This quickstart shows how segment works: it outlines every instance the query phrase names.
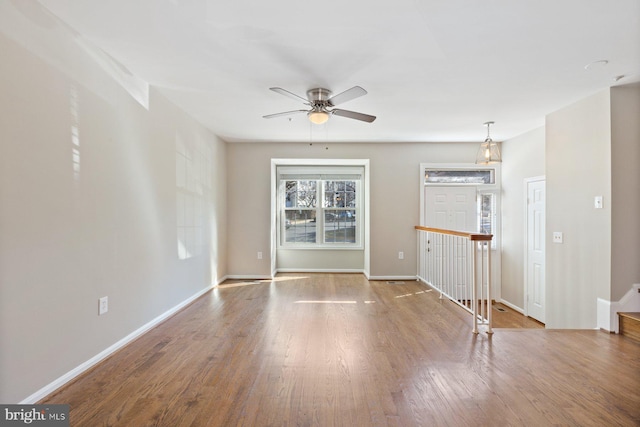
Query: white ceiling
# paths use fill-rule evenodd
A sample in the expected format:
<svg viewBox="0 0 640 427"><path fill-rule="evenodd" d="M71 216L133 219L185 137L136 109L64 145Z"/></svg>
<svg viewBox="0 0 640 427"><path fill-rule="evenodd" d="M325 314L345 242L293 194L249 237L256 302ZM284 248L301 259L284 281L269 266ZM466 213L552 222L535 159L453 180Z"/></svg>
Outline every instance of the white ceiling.
<svg viewBox="0 0 640 427"><path fill-rule="evenodd" d="M299 141L320 140L328 142L482 141L486 134L483 122L496 121L490 132L495 140L507 139L543 125L545 115L605 88L640 80L640 0L328 0L311 2L307 0L40 0L41 4L91 44L107 53L133 74L151 84L226 141ZM311 125L304 115L266 120L262 115L305 108L302 104L267 89L276 85L302 96L312 87L324 87L338 93L359 84L369 93L339 107L378 116L372 124L335 116L325 125ZM598 60L609 60L607 65L585 70L585 65ZM615 83L614 76L625 76Z"/></svg>

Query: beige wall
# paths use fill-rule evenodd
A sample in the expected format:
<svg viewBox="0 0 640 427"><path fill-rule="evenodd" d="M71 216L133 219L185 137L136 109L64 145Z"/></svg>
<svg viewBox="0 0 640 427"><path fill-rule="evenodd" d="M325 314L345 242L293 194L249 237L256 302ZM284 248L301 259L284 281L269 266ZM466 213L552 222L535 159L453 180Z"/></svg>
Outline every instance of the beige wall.
<svg viewBox="0 0 640 427"><path fill-rule="evenodd" d="M277 249L277 269L280 271L295 270L299 271L312 270L343 271L347 272L354 271L360 272L364 270L364 250L295 250Z"/></svg>
<svg viewBox="0 0 640 427"><path fill-rule="evenodd" d="M612 177L612 213L611 294L610 301L619 301L633 284L640 283L640 219L640 160L640 84L613 87L611 91Z"/></svg>
<svg viewBox="0 0 640 427"><path fill-rule="evenodd" d="M0 53L0 259L0 403L20 402L162 314L206 288L226 274L226 192L225 145L152 89L146 99L143 84L133 99L134 87L125 88L115 71L97 62L80 42L55 26L38 26L18 15L9 17L8 2L0 10ZM179 224L201 229L204 239L185 243L192 256L178 259ZM179 194L201 202L201 221L178 219ZM177 140L194 160L182 163L183 178L177 177ZM109 313L98 317L98 298L109 296ZM194 208L186 206L189 215L194 215ZM138 102L147 100L148 109Z"/></svg>
<svg viewBox="0 0 640 427"><path fill-rule="evenodd" d="M611 273L611 142L610 93L607 89L550 114L546 118L546 241L546 327L551 328L577 328L588 329L597 327L597 298L609 299ZM551 237L555 231L564 232L564 244L553 243ZM594 196L603 196L604 209L594 209Z"/></svg>
<svg viewBox="0 0 640 427"><path fill-rule="evenodd" d="M419 223L420 178L419 173L420 163L469 163L474 161L478 143L449 143L351 144L289 143L276 144L262 143L234 143L227 146L228 185L228 234L234 238L229 239L229 275L265 276L270 274L270 261L266 255L262 261L256 258L258 250L269 255L271 242L270 223L270 170L272 158L285 159L329 158L334 159L370 159L370 217L371 221L370 252L370 275L380 277L416 276L416 235L413 227ZM404 260L398 259L398 251L404 251Z"/></svg>
<svg viewBox="0 0 640 427"><path fill-rule="evenodd" d="M545 128L541 127L522 135L503 142L501 146L504 161L502 165L502 293L502 299L524 311L524 277L525 237L526 215L525 211L526 191L524 184L524 179L545 175Z"/></svg>
<svg viewBox="0 0 640 427"><path fill-rule="evenodd" d="M548 115L547 124L551 129L539 128L503 143L502 190L503 251L502 256L502 298L520 309L524 307L523 273L524 265L524 178L545 175L545 169L552 175L547 182L547 251L549 264L547 274L547 310L551 312L547 327L595 327L596 315L595 295L607 301L619 301L634 283L640 283L640 223L637 219L640 209L640 102L640 84L614 87ZM553 244L550 239L553 231L564 231L566 240L563 245ZM593 210L593 198L597 194L605 197L603 210ZM545 132L554 139L546 144L549 151L545 154ZM610 265L606 258L610 247ZM605 277L610 269L611 279Z"/></svg>

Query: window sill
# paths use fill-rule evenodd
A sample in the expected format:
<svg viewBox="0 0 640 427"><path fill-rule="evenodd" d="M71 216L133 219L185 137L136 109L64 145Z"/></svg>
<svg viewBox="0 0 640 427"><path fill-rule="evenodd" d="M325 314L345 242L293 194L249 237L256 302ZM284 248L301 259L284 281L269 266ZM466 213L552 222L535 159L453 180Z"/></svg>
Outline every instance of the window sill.
<svg viewBox="0 0 640 427"><path fill-rule="evenodd" d="M287 245L287 246L280 245L277 250L339 250L350 250L361 251L365 249L362 245L354 246L343 246L335 245L337 246L327 245L299 245L291 246Z"/></svg>

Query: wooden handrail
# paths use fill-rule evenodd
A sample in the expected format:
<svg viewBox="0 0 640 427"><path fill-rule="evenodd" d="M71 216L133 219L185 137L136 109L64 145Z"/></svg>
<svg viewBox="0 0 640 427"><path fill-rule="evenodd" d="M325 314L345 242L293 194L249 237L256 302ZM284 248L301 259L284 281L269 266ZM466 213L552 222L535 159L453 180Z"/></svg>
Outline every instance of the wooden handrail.
<svg viewBox="0 0 640 427"><path fill-rule="evenodd" d="M475 241L492 241L493 235L489 234L485 234L473 233L451 230L420 226L415 226L415 229L418 230L443 234L465 237L470 240Z"/></svg>

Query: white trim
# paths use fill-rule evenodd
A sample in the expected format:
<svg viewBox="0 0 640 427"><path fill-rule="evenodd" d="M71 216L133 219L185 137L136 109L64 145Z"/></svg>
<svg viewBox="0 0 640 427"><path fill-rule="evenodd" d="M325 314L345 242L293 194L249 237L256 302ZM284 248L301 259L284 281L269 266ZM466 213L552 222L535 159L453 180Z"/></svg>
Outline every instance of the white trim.
<svg viewBox="0 0 640 427"><path fill-rule="evenodd" d="M335 165L344 166L368 166L369 162L369 159L316 159L312 158L300 159L293 159L285 158L281 159L275 158L271 159L272 165L276 165L283 166L287 165L302 166L337 166Z"/></svg>
<svg viewBox="0 0 640 427"><path fill-rule="evenodd" d="M346 166L288 166L276 165L277 207L276 221L278 225L277 230L277 250L296 250L300 249L323 250L363 250L363 211L364 165ZM315 242L294 243L283 241L283 231L285 222L284 215L288 210L294 212L300 210L316 213L315 225L317 229ZM334 242L325 242L323 237L328 226L325 215L329 211L354 211L355 241L338 243ZM316 198L318 202L315 207L308 207L302 208L294 206L286 206L284 184L285 180L307 180L316 182ZM325 207L324 199L326 191L326 181L352 180L355 184L355 207ZM337 173L340 169L343 172Z"/></svg>
<svg viewBox="0 0 640 427"><path fill-rule="evenodd" d="M597 298L597 324L598 328L604 330L608 332L618 332L618 327L617 322L613 319L617 316L618 308L618 303L605 300L601 298Z"/></svg>
<svg viewBox="0 0 640 427"><path fill-rule="evenodd" d="M640 311L640 296L637 295L640 294L640 284L634 284L631 288L618 302L625 311L633 312Z"/></svg>
<svg viewBox="0 0 640 427"><path fill-rule="evenodd" d="M363 274L368 280L373 281L398 280L415 281L419 281L418 276L370 276L362 269L320 269L298 268L278 268L275 272L273 277L254 275L231 275L227 276L228 279L243 280L274 280L277 273L332 273L337 274L344 273L349 274L356 273Z"/></svg>
<svg viewBox="0 0 640 427"><path fill-rule="evenodd" d="M370 276L367 280L374 281L396 281L400 280L405 281L420 281L418 277L416 276Z"/></svg>
<svg viewBox="0 0 640 427"><path fill-rule="evenodd" d="M421 277L417 277L416 280L420 283L427 286L432 289L441 293L440 289L439 289L430 283L425 280Z"/></svg>
<svg viewBox="0 0 640 427"><path fill-rule="evenodd" d="M597 300L597 327L600 329L611 332L619 333L619 325L618 312L640 312L640 284L634 284L619 301L610 301L599 298Z"/></svg>
<svg viewBox="0 0 640 427"><path fill-rule="evenodd" d="M361 246L349 246L347 247L343 246L339 246L339 244L334 244L330 243L321 245L317 244L309 243L311 244L297 246L293 245L287 246L279 246L278 250L289 251L295 251L316 250L323 251L321 250L342 251L363 251L364 248Z"/></svg>
<svg viewBox="0 0 640 427"><path fill-rule="evenodd" d="M364 201L363 205L364 213L364 233L362 237L362 243L364 247L363 272L368 280L370 273L370 220L371 216L370 197L371 192L370 181L370 163L369 158L363 161L364 169Z"/></svg>
<svg viewBox="0 0 640 427"><path fill-rule="evenodd" d="M271 217L270 222L270 235L271 239L270 250L270 264L271 276L274 277L277 272L277 253L278 231L277 220L278 222L278 192L277 167L280 163L275 159L271 159L271 180L270 191L271 195L270 200L270 213Z"/></svg>
<svg viewBox="0 0 640 427"><path fill-rule="evenodd" d="M525 315L524 310L521 308L503 299L500 299L500 303L521 314Z"/></svg>
<svg viewBox="0 0 640 427"><path fill-rule="evenodd" d="M88 360L58 378L26 398L19 402L19 404L34 404L49 395L75 378L136 339L176 313L197 299L211 290L216 285L210 285L152 320L123 338Z"/></svg>
<svg viewBox="0 0 640 427"><path fill-rule="evenodd" d="M276 272L283 273L357 273L364 274L364 270L360 269L319 269L297 268L279 268Z"/></svg>
<svg viewBox="0 0 640 427"><path fill-rule="evenodd" d="M278 210L277 189L277 166L295 165L298 166L360 166L364 167L364 177L363 181L364 187L364 197L362 210L364 208L364 228L361 243L363 247L359 249L364 250L363 271L363 275L368 276L370 271L370 165L370 159L284 159L272 158L271 163L271 249L270 255L272 278L278 272L277 265L278 238L277 233L277 214Z"/></svg>

